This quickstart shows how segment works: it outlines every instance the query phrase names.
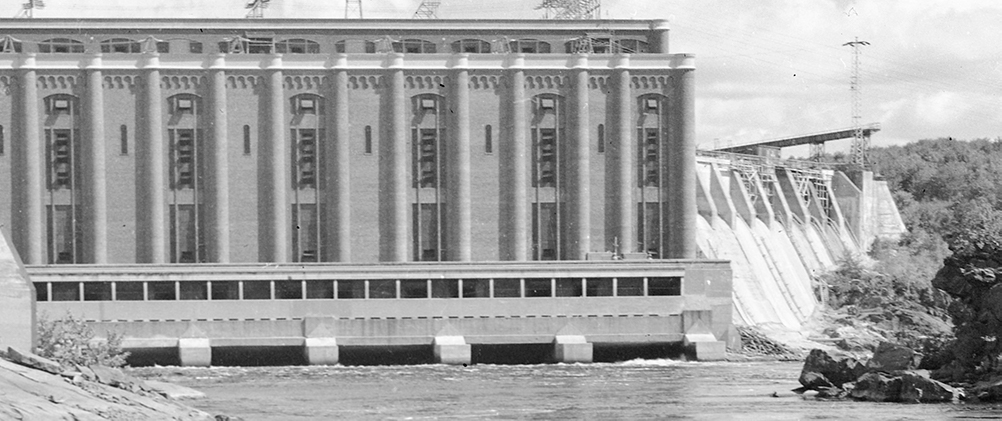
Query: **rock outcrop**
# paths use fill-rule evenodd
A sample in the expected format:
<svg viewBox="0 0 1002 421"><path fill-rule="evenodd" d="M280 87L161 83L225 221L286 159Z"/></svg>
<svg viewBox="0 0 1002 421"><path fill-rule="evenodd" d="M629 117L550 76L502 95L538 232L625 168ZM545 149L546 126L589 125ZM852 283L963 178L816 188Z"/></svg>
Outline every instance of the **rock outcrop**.
<svg viewBox="0 0 1002 421"><path fill-rule="evenodd" d="M212 415L179 403L164 393L140 380L125 374L118 369L96 366L67 369L45 359L28 353L7 351L17 362L0 358L0 419L89 420L215 420Z"/></svg>
<svg viewBox="0 0 1002 421"><path fill-rule="evenodd" d="M799 380L803 387L794 391L801 392L812 390L818 392L819 397L833 398L850 397L854 399L879 402L902 402L919 403L950 402L960 398L964 392L931 378L926 370L916 370L921 355L908 348L886 343L882 343L869 363L864 365L852 358L833 358L823 351L818 349L812 350L805 362ZM1002 379L995 388L984 393L1002 393Z"/></svg>

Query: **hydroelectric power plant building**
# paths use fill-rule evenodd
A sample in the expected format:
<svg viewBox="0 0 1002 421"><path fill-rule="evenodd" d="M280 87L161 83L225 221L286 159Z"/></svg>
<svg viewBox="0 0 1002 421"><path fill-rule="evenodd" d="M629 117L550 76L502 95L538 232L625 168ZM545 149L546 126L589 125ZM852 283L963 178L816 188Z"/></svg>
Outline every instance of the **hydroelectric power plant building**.
<svg viewBox="0 0 1002 421"><path fill-rule="evenodd" d="M67 311L90 322L100 332L123 332L125 347L136 352L169 350L181 365L208 365L224 350L301 348L307 364L336 364L344 351L419 347L437 362L475 363L494 346L547 346L551 361L590 361L603 346L682 343L699 358L716 359L738 340L732 323L777 322L795 328L815 307L808 272L830 266L837 250L857 249L879 215L881 186L864 172L850 177L828 169L790 167L780 161L718 153L697 157L694 127L694 56L669 53L665 21L409 20L146 20L0 19L0 181L0 222L32 278L38 309L56 317ZM732 285L732 263L741 267L743 285ZM839 210L837 197L853 206L851 216Z"/></svg>

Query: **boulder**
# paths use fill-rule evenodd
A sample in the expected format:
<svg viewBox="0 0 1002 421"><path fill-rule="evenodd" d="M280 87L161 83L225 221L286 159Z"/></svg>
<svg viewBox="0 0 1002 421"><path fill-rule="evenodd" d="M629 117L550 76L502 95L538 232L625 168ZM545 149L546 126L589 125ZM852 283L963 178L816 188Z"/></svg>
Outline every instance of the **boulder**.
<svg viewBox="0 0 1002 421"><path fill-rule="evenodd" d="M900 399L905 402L918 403L950 402L959 397L959 391L956 389L945 384L914 373L904 373L901 377L901 392Z"/></svg>
<svg viewBox="0 0 1002 421"><path fill-rule="evenodd" d="M899 401L901 397L902 381L901 377L892 377L883 373L877 372L871 372L863 375L856 381L855 386L850 393L850 396L856 399L877 402L892 402Z"/></svg>
<svg viewBox="0 0 1002 421"><path fill-rule="evenodd" d="M11 347L9 347L7 351L7 358L11 361L24 366L41 370L53 374L61 374L63 370L62 366L56 362L31 353L23 352L17 350Z"/></svg>
<svg viewBox="0 0 1002 421"><path fill-rule="evenodd" d="M802 372L799 380L802 385L804 390L819 390L832 388L836 387L823 375L816 372Z"/></svg>
<svg viewBox="0 0 1002 421"><path fill-rule="evenodd" d="M805 388L812 389L810 385L842 387L844 383L853 382L866 371L866 367L861 364L853 358L841 358L837 360L830 356L825 351L818 349L813 349L806 359L799 380ZM820 381L819 376L830 384L826 385Z"/></svg>
<svg viewBox="0 0 1002 421"><path fill-rule="evenodd" d="M881 342L870 361L867 364L867 368L875 370L890 371L894 371L909 370L917 368L921 360L922 355L907 347L893 344L889 342Z"/></svg>

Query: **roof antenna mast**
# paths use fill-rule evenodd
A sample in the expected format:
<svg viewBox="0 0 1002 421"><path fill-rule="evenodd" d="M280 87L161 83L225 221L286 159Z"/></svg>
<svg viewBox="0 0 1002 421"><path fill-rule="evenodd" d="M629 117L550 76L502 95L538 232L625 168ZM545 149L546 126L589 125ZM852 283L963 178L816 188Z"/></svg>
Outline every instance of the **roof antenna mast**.
<svg viewBox="0 0 1002 421"><path fill-rule="evenodd" d="M414 19L438 19L436 12L441 2L432 0L422 0L421 4L413 16Z"/></svg>
<svg viewBox="0 0 1002 421"><path fill-rule="evenodd" d="M43 9L45 6L44 0L27 0L23 5L21 11L14 18L33 18L33 11L36 9Z"/></svg>
<svg viewBox="0 0 1002 421"><path fill-rule="evenodd" d="M850 160L851 164L862 167L866 164L866 155L869 148L869 135L864 132L862 125L862 101L860 71L860 65L861 47L871 45L866 41L860 41L857 36L854 41L843 44L843 46L850 46L853 50L853 67L852 74L850 78L850 88L852 96L852 122L854 130L854 137L852 142Z"/></svg>
<svg viewBox="0 0 1002 421"><path fill-rule="evenodd" d="M245 7L245 8L249 10L245 18L263 18L263 9L266 9L268 7L271 0L249 0Z"/></svg>
<svg viewBox="0 0 1002 421"><path fill-rule="evenodd" d="M363 18L362 4L362 0L346 0L345 7L345 19L355 18L359 19Z"/></svg>

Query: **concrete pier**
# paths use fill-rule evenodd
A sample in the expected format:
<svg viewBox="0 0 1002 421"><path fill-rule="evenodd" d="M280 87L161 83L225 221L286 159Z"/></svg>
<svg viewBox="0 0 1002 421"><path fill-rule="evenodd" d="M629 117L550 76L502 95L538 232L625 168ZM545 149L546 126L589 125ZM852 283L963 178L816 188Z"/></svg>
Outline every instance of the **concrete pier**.
<svg viewBox="0 0 1002 421"><path fill-rule="evenodd" d="M472 357L471 347L462 336L440 336L434 338L433 345L434 358L437 363L455 365L466 365L472 363Z"/></svg>
<svg viewBox="0 0 1002 421"><path fill-rule="evenodd" d="M584 336L568 335L557 335L554 340L554 358L555 362L568 363L589 363L593 361L593 344L587 342Z"/></svg>
<svg viewBox="0 0 1002 421"><path fill-rule="evenodd" d="M182 366L210 366L212 358L212 350L209 338L191 337L193 338L182 338L178 339L178 355Z"/></svg>

